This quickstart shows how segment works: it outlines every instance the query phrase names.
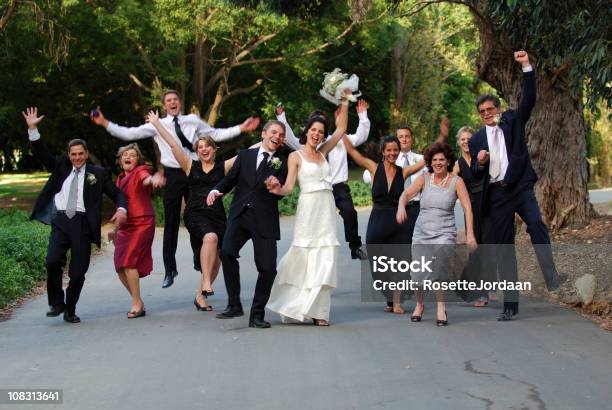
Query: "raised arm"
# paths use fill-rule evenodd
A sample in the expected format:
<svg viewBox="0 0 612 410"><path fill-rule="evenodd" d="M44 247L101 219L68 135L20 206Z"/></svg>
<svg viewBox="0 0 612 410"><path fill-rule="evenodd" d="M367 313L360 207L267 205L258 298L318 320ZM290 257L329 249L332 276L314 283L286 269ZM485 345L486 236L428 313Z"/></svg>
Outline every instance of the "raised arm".
<svg viewBox="0 0 612 410"><path fill-rule="evenodd" d="M276 107L277 120L281 121L285 126L285 144L293 150L299 150L301 147L299 140L295 135L287 121L283 106Z"/></svg>
<svg viewBox="0 0 612 410"><path fill-rule="evenodd" d="M421 160L412 165L402 167L402 175L404 180L410 176L416 173L422 169L425 165L425 161L426 160L422 159Z"/></svg>
<svg viewBox="0 0 612 410"><path fill-rule="evenodd" d="M371 175L375 174L377 166L376 162L364 156L352 145L350 140L346 136L343 140L347 152L356 163L359 166L367 170Z"/></svg>
<svg viewBox="0 0 612 410"><path fill-rule="evenodd" d="M348 97L351 93L351 91L347 89L348 90L344 90L343 100L341 104L339 113L336 119L336 129L330 138L329 138L317 149L325 156L335 147L339 140L343 137L346 132L347 127L348 123L348 108L349 104Z"/></svg>
<svg viewBox="0 0 612 410"><path fill-rule="evenodd" d="M226 176L232 167L238 155L236 155L224 161L224 173ZM261 145L261 141L258 142L250 146L248 149L259 148Z"/></svg>
<svg viewBox="0 0 612 410"><path fill-rule="evenodd" d="M439 128L439 133L436 142L445 143L447 143L448 138L450 129L450 120L445 115L441 120Z"/></svg>
<svg viewBox="0 0 612 410"><path fill-rule="evenodd" d="M348 134L347 136L353 146L356 147L366 142L368 138L371 124L369 119L367 115L367 110L369 106L366 100L360 98L356 107L359 119L359 123L355 134Z"/></svg>
<svg viewBox="0 0 612 410"><path fill-rule="evenodd" d="M32 144L32 150L37 159L41 161L44 167L49 171L53 171L56 165L56 159L49 151L45 144L42 143L37 127L44 117L44 115L38 116L37 111L37 107L28 107L25 112L22 113L28 127L28 135L29 139Z"/></svg>
<svg viewBox="0 0 612 410"><path fill-rule="evenodd" d="M250 132L256 129L259 125L260 119L257 117L248 117L242 124L228 128L215 128L211 126L203 120L199 119L196 131L196 135L208 135L213 138L214 141L219 142L231 139L239 135L243 132Z"/></svg>
<svg viewBox="0 0 612 410"><path fill-rule="evenodd" d="M154 111L149 111L147 118L148 122L154 127L171 149L174 156L181 166L186 175L189 175L192 163L192 159L184 150L160 122L158 114Z"/></svg>
<svg viewBox="0 0 612 410"><path fill-rule="evenodd" d="M99 107L98 107L90 112L90 120L97 125L101 126L107 130L112 135L117 138L127 141L131 141L154 137L156 132L154 127L150 124L146 124L136 127L128 127L120 126L106 119Z"/></svg>
<svg viewBox="0 0 612 410"><path fill-rule="evenodd" d="M536 101L537 86L536 83L535 73L530 63L528 54L525 50L521 50L514 53L515 61L521 64L523 72L523 93L517 109L517 115L521 120L524 125L528 120Z"/></svg>

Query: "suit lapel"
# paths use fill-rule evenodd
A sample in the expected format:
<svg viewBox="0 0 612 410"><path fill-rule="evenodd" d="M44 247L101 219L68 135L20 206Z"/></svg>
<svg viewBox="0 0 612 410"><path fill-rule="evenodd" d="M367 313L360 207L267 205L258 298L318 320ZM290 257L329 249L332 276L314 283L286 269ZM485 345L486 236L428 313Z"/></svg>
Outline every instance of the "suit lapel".
<svg viewBox="0 0 612 410"><path fill-rule="evenodd" d="M256 175L257 177L256 166L258 149L253 149L248 151L247 160L245 164L248 184L252 187L256 184Z"/></svg>
<svg viewBox="0 0 612 410"><path fill-rule="evenodd" d="M85 173L83 176L83 200L85 207L86 210L88 210L89 206L90 189L89 184L87 180L87 174L90 173L90 168L89 164L86 164L85 169Z"/></svg>

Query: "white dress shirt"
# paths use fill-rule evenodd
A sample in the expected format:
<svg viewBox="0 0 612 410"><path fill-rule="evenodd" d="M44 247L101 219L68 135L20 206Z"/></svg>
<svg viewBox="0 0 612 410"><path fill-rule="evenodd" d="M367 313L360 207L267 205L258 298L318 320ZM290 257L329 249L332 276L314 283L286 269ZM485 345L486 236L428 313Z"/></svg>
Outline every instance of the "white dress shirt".
<svg viewBox="0 0 612 410"><path fill-rule="evenodd" d="M508 166L508 159L503 130L497 126L494 127L486 126L487 141L489 148L489 153L493 144L494 132L497 128L498 137L499 157L497 158L489 158L490 163L496 160L500 162L499 171L499 175L495 178L490 178L490 183L501 181L504 179Z"/></svg>
<svg viewBox="0 0 612 410"><path fill-rule="evenodd" d="M160 135L152 124L147 123L137 127L127 127L121 126L109 121L107 131L112 135L122 140L131 141L153 137L159 148L162 165L172 168L181 168L180 165L173 155L170 147ZM223 129L213 128L196 115L192 114L178 116L178 121L182 131L188 141L194 143L200 135L209 135L217 142L230 139L240 134L240 126L236 126ZM174 117L168 115L160 119L160 123L165 127L175 140L177 145L181 146L186 153L194 160L198 159L197 154L183 147L175 132Z"/></svg>
<svg viewBox="0 0 612 410"><path fill-rule="evenodd" d="M332 184L343 183L348 182L348 168L346 147L341 139L333 149L328 154L327 158L330 168L330 173L332 177ZM353 145L356 147L366 142L369 134L370 126L370 121L366 112L358 113L359 119L359 123L355 134L348 134L347 136ZM285 142L293 150L299 150L303 146L299 142L299 138L294 134L286 119L284 111L281 115L277 115L277 119L285 124Z"/></svg>
<svg viewBox="0 0 612 410"><path fill-rule="evenodd" d="M68 199L71 184L75 176L75 169L74 165L69 175L64 181L61 190L55 195L54 200L55 206L58 211L66 211ZM86 172L85 171L86 166L82 165L78 174L77 189L77 201L76 212L84 212L86 211L83 198L83 186Z"/></svg>
<svg viewBox="0 0 612 410"><path fill-rule="evenodd" d="M256 164L256 170L258 169L260 164L264 157L263 153L266 152L269 154L267 161L269 163L271 160L275 152L270 152L264 149L263 146L260 146L258 152Z"/></svg>

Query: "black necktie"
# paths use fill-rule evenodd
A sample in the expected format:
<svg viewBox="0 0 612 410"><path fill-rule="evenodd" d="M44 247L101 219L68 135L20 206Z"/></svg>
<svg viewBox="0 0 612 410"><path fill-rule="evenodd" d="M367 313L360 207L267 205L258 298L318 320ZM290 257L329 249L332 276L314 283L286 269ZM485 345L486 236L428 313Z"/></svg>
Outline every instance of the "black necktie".
<svg viewBox="0 0 612 410"><path fill-rule="evenodd" d="M264 168L264 166L268 159L269 155L269 153L264 151L263 154L263 158L256 170L257 176L259 177L261 173Z"/></svg>
<svg viewBox="0 0 612 410"><path fill-rule="evenodd" d="M181 129L178 120L178 116L175 116L173 120L175 127L175 131L182 145L190 151L195 152L192 145L187 139Z"/></svg>

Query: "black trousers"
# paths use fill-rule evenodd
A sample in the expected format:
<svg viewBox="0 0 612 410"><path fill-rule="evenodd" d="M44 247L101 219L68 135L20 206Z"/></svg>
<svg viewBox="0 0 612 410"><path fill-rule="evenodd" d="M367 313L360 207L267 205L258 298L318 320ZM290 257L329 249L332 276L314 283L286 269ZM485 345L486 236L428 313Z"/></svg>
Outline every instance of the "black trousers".
<svg viewBox="0 0 612 410"><path fill-rule="evenodd" d="M263 319L265 315L265 307L269 299L272 286L276 276L277 240L273 238L264 238L259 235L254 226L255 213L249 208L238 217L228 222L227 229L224 238L221 253L224 279L228 295L228 305L235 307L241 307L240 294L239 253L241 249L250 238L253 242L255 263L258 273L255 291L251 308L250 317Z"/></svg>
<svg viewBox="0 0 612 410"><path fill-rule="evenodd" d="M408 232L407 237L410 239L407 243L411 244L416 222L420 211L420 201L410 201L406 207L407 219L406 224Z"/></svg>
<svg viewBox="0 0 612 410"><path fill-rule="evenodd" d="M182 170L183 169L164 167L164 175L166 179L166 183L163 193L164 219L165 217L163 239L163 259L166 272L177 271L175 255L177 247L179 229L180 227L181 211L183 199L186 203L189 195L188 178Z"/></svg>
<svg viewBox="0 0 612 410"><path fill-rule="evenodd" d="M86 215L78 212L71 220L64 213L59 213L52 221L46 260L48 301L50 306L65 305L69 313L74 313L84 282L90 261L92 237ZM70 280L66 292L66 298L64 303L64 293L62 287L62 276L67 257L68 249L71 253L68 275Z"/></svg>
<svg viewBox="0 0 612 410"><path fill-rule="evenodd" d="M496 254L498 270L501 280L512 281L516 282L518 277L515 246L514 248L515 227L514 216L516 212L526 224L539 263L544 277L547 281L554 277L557 273L552 254L548 229L542 221L541 213L533 189L533 183L512 190L497 184L490 184L489 189L490 221L493 232L495 243L501 245L496 247ZM506 291L504 295L504 302L518 302L518 291Z"/></svg>
<svg viewBox="0 0 612 410"><path fill-rule="evenodd" d="M351 194L350 189L347 183L337 183L332 186L336 207L338 208L344 223L345 240L348 242L351 250L360 248L362 245L361 239L358 233L358 225L357 212L354 206Z"/></svg>

